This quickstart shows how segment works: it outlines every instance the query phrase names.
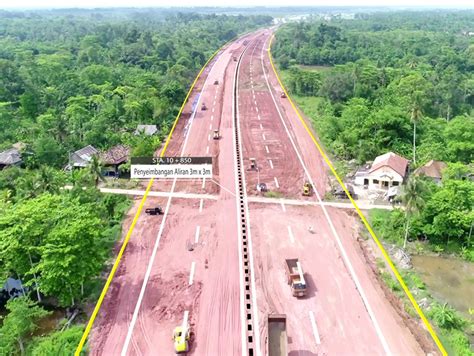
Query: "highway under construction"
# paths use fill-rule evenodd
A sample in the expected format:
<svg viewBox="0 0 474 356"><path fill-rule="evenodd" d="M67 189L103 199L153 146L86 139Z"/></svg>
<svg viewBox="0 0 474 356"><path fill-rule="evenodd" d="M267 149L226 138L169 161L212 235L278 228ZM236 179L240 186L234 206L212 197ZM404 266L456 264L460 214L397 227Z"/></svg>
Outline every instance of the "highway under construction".
<svg viewBox="0 0 474 356"><path fill-rule="evenodd" d="M357 218L347 210L323 204L322 198L329 188L327 165L285 94L274 71L269 54L273 29L266 29L245 35L224 46L208 64L196 82L167 147L166 156L213 157L212 179L158 179L154 181L110 287L95 321L89 338L90 354L95 355L169 355L178 350L174 339L185 344L189 355L268 355L271 348L290 355L421 355L425 353L420 343L420 337L414 334L388 298L359 246L360 224ZM138 196L124 223L124 232L129 229L142 200ZM272 334L282 339L276 347L269 339ZM156 214L146 214L144 209L163 208ZM285 201L302 202L289 205Z"/></svg>

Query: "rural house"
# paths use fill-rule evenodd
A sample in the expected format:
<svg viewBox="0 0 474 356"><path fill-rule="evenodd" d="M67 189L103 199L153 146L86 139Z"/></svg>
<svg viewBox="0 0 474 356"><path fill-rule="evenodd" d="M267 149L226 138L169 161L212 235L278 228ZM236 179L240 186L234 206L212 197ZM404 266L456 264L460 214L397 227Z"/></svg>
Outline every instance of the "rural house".
<svg viewBox="0 0 474 356"><path fill-rule="evenodd" d="M147 136L151 136L155 134L158 130L157 126L155 125L138 125L136 131L135 130L135 135L145 134Z"/></svg>
<svg viewBox="0 0 474 356"><path fill-rule="evenodd" d="M441 182L442 178L442 172L447 166L446 162L431 160L424 165L416 169L414 172L415 175L422 175L426 177L430 178L434 181L439 184Z"/></svg>
<svg viewBox="0 0 474 356"><path fill-rule="evenodd" d="M97 149L90 145L87 146L76 151L70 155L69 160L68 169L75 168L83 168L87 167L92 159L93 156L99 154L99 152Z"/></svg>
<svg viewBox="0 0 474 356"><path fill-rule="evenodd" d="M101 162L104 167L105 175L118 176L119 170L119 166L127 162L129 158L130 152L130 148L123 145L118 145L113 147L108 150L101 153L99 157Z"/></svg>
<svg viewBox="0 0 474 356"><path fill-rule="evenodd" d="M11 148L7 150L6 151L0 152L0 170L10 166L16 165L20 165L22 162L20 151L16 148Z"/></svg>
<svg viewBox="0 0 474 356"><path fill-rule="evenodd" d="M392 152L389 152L380 156L376 157L372 164L367 164L356 173L354 179L354 183L357 185L363 186L373 190L381 189L386 190L392 187L400 186L406 177L409 161L406 159Z"/></svg>

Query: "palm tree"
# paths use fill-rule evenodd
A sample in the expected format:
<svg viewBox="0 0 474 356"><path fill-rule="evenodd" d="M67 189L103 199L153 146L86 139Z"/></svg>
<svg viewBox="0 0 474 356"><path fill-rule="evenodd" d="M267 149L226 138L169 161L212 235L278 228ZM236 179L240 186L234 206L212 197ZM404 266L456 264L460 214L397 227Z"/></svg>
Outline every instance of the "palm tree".
<svg viewBox="0 0 474 356"><path fill-rule="evenodd" d="M418 122L422 119L423 115L420 102L420 99L418 95L415 95L412 102L410 109L410 115L411 120L413 123L413 162L415 165L416 161L416 127Z"/></svg>
<svg viewBox="0 0 474 356"><path fill-rule="evenodd" d="M102 175L102 164L99 159L97 155L93 155L91 160L89 164L89 172L93 178L96 188L98 185L99 181L105 181L104 177Z"/></svg>
<svg viewBox="0 0 474 356"><path fill-rule="evenodd" d="M356 96L356 89L357 83L360 77L362 71L360 66L361 65L353 63L352 66L351 76L353 81L353 89L352 87L353 92L353 96Z"/></svg>
<svg viewBox="0 0 474 356"><path fill-rule="evenodd" d="M419 212L419 210L424 206L424 200L422 195L425 190L425 186L423 181L417 176L411 176L406 183L403 188L401 199L404 204L405 208L405 217L406 221L405 226L405 232L403 248L406 248L408 237L410 220L413 215Z"/></svg>
<svg viewBox="0 0 474 356"><path fill-rule="evenodd" d="M38 171L37 175L38 179L41 183L41 191L43 192L58 193L62 184L59 179L59 178L54 169L48 166L41 166Z"/></svg>
<svg viewBox="0 0 474 356"><path fill-rule="evenodd" d="M32 174L32 172L28 170L28 174L26 174L22 177L18 179L17 188L17 194L21 197L25 199L33 198L37 196L42 192L41 190L42 184L38 175Z"/></svg>

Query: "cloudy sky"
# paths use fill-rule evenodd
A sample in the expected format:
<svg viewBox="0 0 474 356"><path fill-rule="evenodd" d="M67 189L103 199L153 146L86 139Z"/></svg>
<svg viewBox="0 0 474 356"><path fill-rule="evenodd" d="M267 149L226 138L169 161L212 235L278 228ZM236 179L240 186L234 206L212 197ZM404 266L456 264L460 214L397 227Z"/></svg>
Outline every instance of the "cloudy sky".
<svg viewBox="0 0 474 356"><path fill-rule="evenodd" d="M474 8L474 1L470 0L389 0L382 1L378 0L333 0L329 2L320 0L177 0L77 0L0 0L0 8L54 8L87 7L91 8L98 7L143 7L176 6L244 6L332 6L378 6L382 5L391 6L420 6L443 7L469 7Z"/></svg>

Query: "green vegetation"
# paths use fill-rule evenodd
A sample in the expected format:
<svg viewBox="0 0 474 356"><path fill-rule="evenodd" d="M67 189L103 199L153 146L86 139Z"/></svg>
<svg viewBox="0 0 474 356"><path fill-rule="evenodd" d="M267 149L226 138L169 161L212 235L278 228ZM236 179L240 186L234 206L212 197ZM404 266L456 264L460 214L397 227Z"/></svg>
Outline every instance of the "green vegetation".
<svg viewBox="0 0 474 356"><path fill-rule="evenodd" d="M129 144L140 153L153 152L167 132L184 98L191 81L210 55L223 44L241 32L270 22L269 16L221 16L186 13L170 14L165 17L157 12L153 13L132 11L121 16L78 12L76 17L74 12L57 17L44 11L32 14L18 13L0 13L0 127L0 147L7 147L18 140L28 144L27 152L33 156L29 164L35 166L45 164L59 168L68 162L68 153L89 144L99 148L106 148L119 143ZM156 124L160 130L159 139L141 137L138 141L132 134L138 124Z"/></svg>
<svg viewBox="0 0 474 356"><path fill-rule="evenodd" d="M94 302L101 287L113 246L120 234L123 215L129 206L129 200L122 196L101 194L97 187L104 179L101 174L101 164L95 155L88 167L67 173L62 170L67 163L71 152L88 145L104 150L120 143L131 147L133 155L151 155L159 147L178 111L192 80L212 53L239 33L271 23L269 16L234 16L147 10L60 10L32 12L0 12L0 152L21 141L23 166L0 169L0 286L9 277L22 280L25 295L7 302L0 330L0 355L72 355L82 334L83 311L88 302ZM41 337L34 333L41 319L52 317L45 309L80 313L73 323L55 320L56 329L41 331ZM138 124L152 124L158 126L158 134L151 136L133 134ZM72 185L72 189L64 189L65 184Z"/></svg>
<svg viewBox="0 0 474 356"><path fill-rule="evenodd" d="M327 23L320 21L285 25L277 33L272 52L284 74L283 78L290 92L300 97L320 97L307 115L311 117L325 146L339 159L355 159L361 163L389 150L410 157L414 154L413 146L416 142L416 162L423 163L430 159L469 163L474 159L474 119L472 115L474 100L474 40L460 31L451 31L467 25L474 17L473 12L457 13L412 13L402 12L362 16L355 20L338 20ZM323 70L305 70L300 64L308 65L331 66ZM449 30L436 24L450 22Z"/></svg>
<svg viewBox="0 0 474 356"><path fill-rule="evenodd" d="M402 277L410 290L414 295L420 306L438 329L438 335L449 354L456 355L470 356L474 355L470 348L470 344L469 339L466 334L471 333L474 327L474 324L463 317L455 310L446 303L440 304L433 298L420 278L413 270L401 270ZM377 259L377 265L381 277L384 282L403 302L405 311L413 318L418 318L417 314L400 285L386 267L384 260Z"/></svg>
<svg viewBox="0 0 474 356"><path fill-rule="evenodd" d="M404 186L400 198L404 208L391 211L374 210L370 212L370 221L379 237L385 241L418 252L425 246L437 253L454 253L467 260L474 261L474 243L471 237L474 219L474 165L474 38L467 33L474 19L474 12L423 12L359 13L354 20L333 19L329 22L315 19L305 22L286 24L278 30L272 52L281 73L283 81L299 106L310 119L327 151L340 166L347 167L352 160L360 164L373 159L378 155L391 151L411 159L411 171L431 160L439 160L449 163L439 185L424 177L411 177ZM466 324L451 307L434 303L427 313L441 330L443 341L452 353L471 356L468 340L464 334ZM427 295L422 282L415 274L406 273L404 277L410 289L416 291L418 296ZM393 291L403 298L403 292L390 273L382 269L381 277ZM406 312L414 312L408 306Z"/></svg>
<svg viewBox="0 0 474 356"><path fill-rule="evenodd" d="M427 238L433 245L456 244L469 257L473 247L469 237L473 220L474 183L468 178L473 176L474 148L474 61L474 39L462 31L474 17L474 12L418 13L398 12L358 16L355 20L313 21L285 25L277 33L272 52L282 72L282 79L302 109L311 119L324 145L340 165L352 159L362 163L388 151L393 151L407 157L412 157L411 170L431 159L449 162L440 187L427 180L411 178L406 184L401 198L406 208L404 218L400 211L376 216L374 223L383 236L397 242L412 238ZM304 69L304 65L315 66L326 66L324 70Z"/></svg>
<svg viewBox="0 0 474 356"><path fill-rule="evenodd" d="M37 321L41 318L47 316L49 313L27 297L18 297L7 302L6 308L9 312L7 316L4 318L2 326L0 329L0 350L2 355L11 355L16 353L17 345L23 355L25 351L25 337L29 336L37 327L35 323Z"/></svg>
<svg viewBox="0 0 474 356"><path fill-rule="evenodd" d="M283 195L279 192L271 191L269 191L264 193L264 196L268 198L281 198L282 196Z"/></svg>
<svg viewBox="0 0 474 356"><path fill-rule="evenodd" d="M441 185L437 185L423 178L409 180L402 197L407 203L408 208L404 210L396 209L392 212L388 211L370 210L370 220L373 226L379 233L381 238L393 243L406 246L406 240L410 237L416 239L428 239L431 247L434 251L444 250L443 246L450 251L457 251L461 257L468 259L472 258L473 244L471 227L474 220L474 184L470 181L462 178L450 177L450 172L459 168L467 168L460 164L450 164L445 172ZM422 187L414 189L412 182Z"/></svg>

